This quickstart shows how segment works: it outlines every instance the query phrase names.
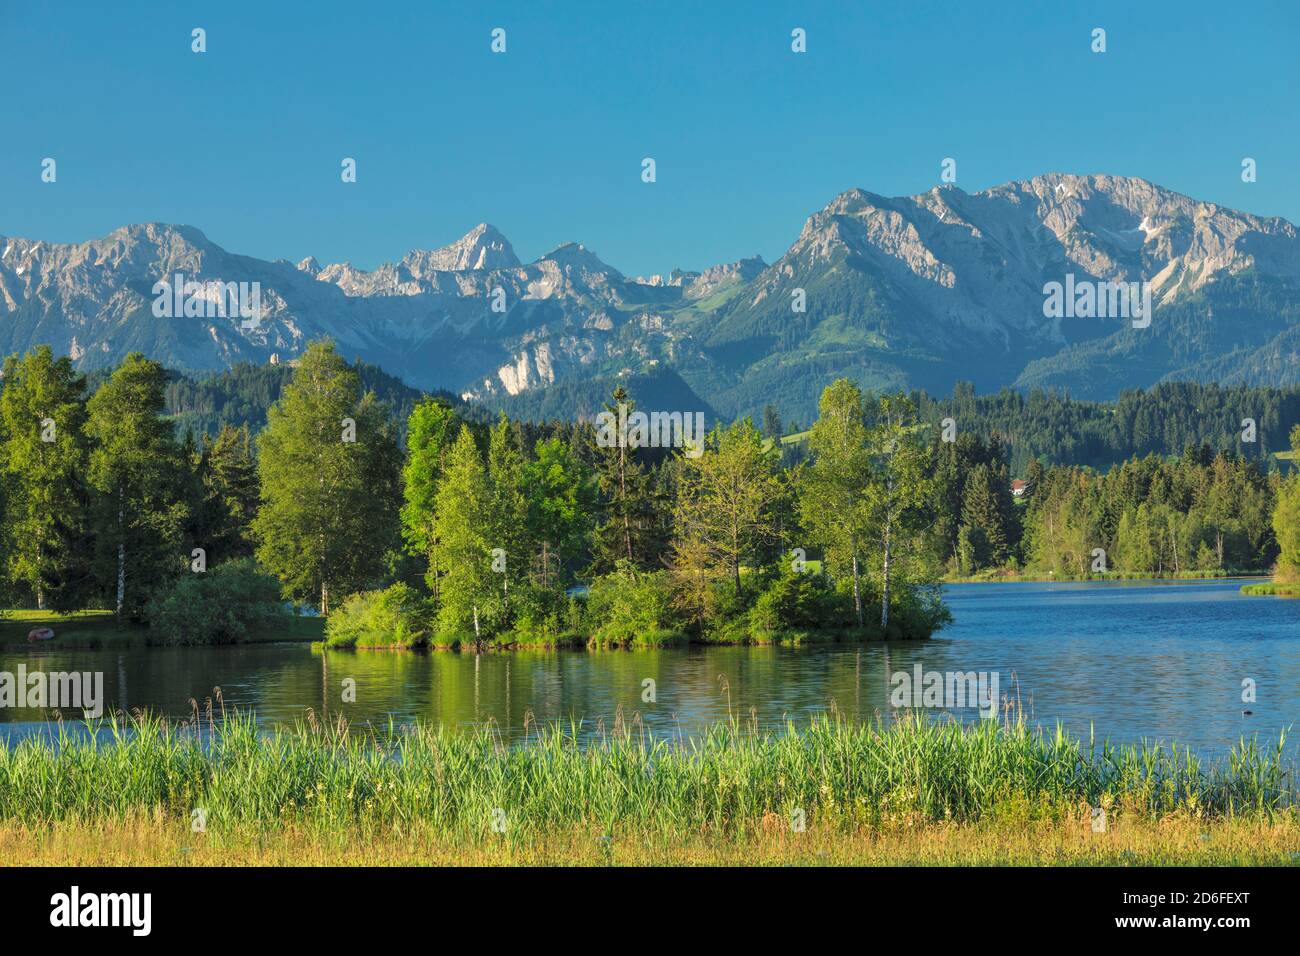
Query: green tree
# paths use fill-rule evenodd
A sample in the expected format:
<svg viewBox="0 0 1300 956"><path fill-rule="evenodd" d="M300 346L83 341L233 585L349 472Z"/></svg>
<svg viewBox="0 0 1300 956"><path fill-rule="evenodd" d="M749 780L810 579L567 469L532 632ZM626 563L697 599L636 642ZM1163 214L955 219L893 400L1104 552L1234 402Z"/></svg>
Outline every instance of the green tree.
<svg viewBox="0 0 1300 956"><path fill-rule="evenodd" d="M847 568L851 573L855 611L859 628L864 624L864 617L860 570L872 532L871 501L868 492L870 457L863 399L859 388L847 379L839 379L824 390L819 403L819 416L811 430L809 445L813 460L800 485L799 505L802 522L816 544L822 547L832 567Z"/></svg>
<svg viewBox="0 0 1300 956"><path fill-rule="evenodd" d="M509 587L513 569L528 551L528 534L529 503L524 494L525 463L518 446L515 430L503 413L489 436L487 473L491 507L487 530L492 550L501 549L494 555L493 572L500 577L503 604L509 605Z"/></svg>
<svg viewBox="0 0 1300 956"><path fill-rule="evenodd" d="M259 488L256 465L252 450L252 442L247 424L238 429L224 424L214 440L205 434L197 469L201 487L194 536L196 546L204 548L210 561L219 563L253 556L252 524L258 508Z"/></svg>
<svg viewBox="0 0 1300 956"><path fill-rule="evenodd" d="M443 474L435 495L435 505L439 542L436 558L440 581L439 632L448 635L459 635L472 631L479 637L481 620L500 623L501 615L491 569L491 542L489 537L493 510L493 503L486 470L470 428L463 424L448 456Z"/></svg>
<svg viewBox="0 0 1300 956"><path fill-rule="evenodd" d="M924 507L930 493L925 471L928 457L918 438L922 427L917 420L915 407L910 399L901 395L879 397L876 405L873 425L868 438L871 465L867 510L880 542L880 561L881 630L888 629L894 560L908 558L912 535L920 530L926 518Z"/></svg>
<svg viewBox="0 0 1300 956"><path fill-rule="evenodd" d="M1281 481L1278 489L1276 503L1272 518L1272 524L1279 550L1276 568L1276 577L1281 582L1287 583L1300 580L1300 474L1293 474ZM1300 424L1291 430L1290 437L1293 453L1300 453Z"/></svg>
<svg viewBox="0 0 1300 956"><path fill-rule="evenodd" d="M776 536L776 507L784 492L775 474L775 452L768 447L750 419L743 419L724 429L719 426L709 435L703 454L681 458L675 512L674 566L695 575L704 567L713 579L726 574L733 579L736 599L743 598L741 566L760 557L764 549Z"/></svg>
<svg viewBox="0 0 1300 956"><path fill-rule="evenodd" d="M782 423L777 407L772 404L766 404L763 413L763 434L776 442L783 436Z"/></svg>
<svg viewBox="0 0 1300 956"><path fill-rule="evenodd" d="M437 523L436 497L453 441L457 419L447 403L427 398L416 406L409 417L407 438L408 454L403 472L403 488L404 502L400 514L404 539L410 552L424 557L426 562L425 581L436 603L439 598L439 586L437 552L439 539Z"/></svg>
<svg viewBox="0 0 1300 956"><path fill-rule="evenodd" d="M534 577L543 589L549 589L555 582L555 572L563 570L564 562L574 557L584 544L594 497L592 476L570 447L556 438L537 443L535 459L527 464L524 477L527 499L527 528L533 556Z"/></svg>
<svg viewBox="0 0 1300 956"><path fill-rule="evenodd" d="M163 416L167 374L161 365L132 352L89 399L86 432L93 442L88 471L90 483L98 493L95 509L97 556L100 582L110 582L116 614L140 620L152 589L166 585L180 573L191 557L182 550L184 529L188 519L188 507L183 497L186 467L170 421Z"/></svg>
<svg viewBox="0 0 1300 956"><path fill-rule="evenodd" d="M329 341L310 344L279 400L269 409L267 426L258 438L258 466L262 503L253 524L259 562L279 578L286 594L302 599L319 594L321 614L329 613L331 593L340 598L379 583L398 538L398 511L392 504L401 498L400 457L395 430L385 407L369 392L362 395L359 374L347 366Z"/></svg>
<svg viewBox="0 0 1300 956"><path fill-rule="evenodd" d="M31 592L39 609L69 610L84 602L88 572L83 555L88 526L88 489L84 486L88 451L84 430L86 417L84 378L75 372L69 358L54 359L50 347L41 345L21 358L10 356L3 365L4 390L0 393L0 470L9 488L1 511L8 552L7 570L11 581Z"/></svg>
<svg viewBox="0 0 1300 956"><path fill-rule="evenodd" d="M663 544L655 508L660 504L655 498L652 477L642 465L638 449L628 446L627 441L618 441L606 448L598 448L596 467L599 497L600 521L594 532L592 571L597 574L611 572L624 560L633 570L651 568ZM626 406L627 417L635 410L635 403L620 383L612 392L612 402L604 405L605 410L619 420L619 406Z"/></svg>
<svg viewBox="0 0 1300 956"><path fill-rule="evenodd" d="M981 545L976 547L974 556L976 569L991 565L1002 565L1008 560L1009 552L1005 523L1006 519L993 484L989 466L980 462L971 471L965 480L961 518L962 525L968 529L978 529L978 536L967 536L971 542L980 541Z"/></svg>

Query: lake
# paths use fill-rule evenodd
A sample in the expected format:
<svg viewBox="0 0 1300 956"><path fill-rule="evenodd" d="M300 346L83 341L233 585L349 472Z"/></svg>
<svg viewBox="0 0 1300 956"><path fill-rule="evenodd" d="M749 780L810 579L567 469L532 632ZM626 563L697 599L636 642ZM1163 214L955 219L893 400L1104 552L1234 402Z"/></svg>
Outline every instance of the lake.
<svg viewBox="0 0 1300 956"><path fill-rule="evenodd" d="M1244 734L1271 741L1300 717L1300 601L1240 595L1241 580L1211 581L964 584L944 588L956 622L929 642L796 648L726 647L680 650L463 653L431 652L314 652L304 644L110 650L59 650L56 644L0 653L0 670L102 671L108 705L185 717L220 687L227 709L253 710L266 728L302 721L307 712L344 715L355 725L422 720L465 728L490 721L511 741L555 721L580 721L584 736L612 729L619 716L660 735L690 735L730 714L772 729L833 710L852 720L891 719L891 675L901 672L997 672L1001 695L1017 700L1028 718L1049 728L1060 722L1086 737L1091 729L1116 741L1176 740L1218 757ZM13 738L49 731L41 711L0 708L0 734ZM1254 680L1256 700L1242 703L1243 679ZM963 720L980 719L969 706L953 713ZM345 686L355 687L355 702L343 702ZM654 701L642 701L653 686Z"/></svg>

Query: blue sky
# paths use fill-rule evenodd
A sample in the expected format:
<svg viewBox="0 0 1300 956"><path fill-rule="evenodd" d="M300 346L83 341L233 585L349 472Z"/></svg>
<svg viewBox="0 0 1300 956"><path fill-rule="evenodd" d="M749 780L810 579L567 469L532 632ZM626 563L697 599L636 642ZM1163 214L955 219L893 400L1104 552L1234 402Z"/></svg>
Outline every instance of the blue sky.
<svg viewBox="0 0 1300 956"><path fill-rule="evenodd" d="M851 186L889 195L921 192L938 183L942 158L956 158L959 186L969 191L1050 171L1138 175L1199 198L1300 223L1300 126L1298 118L1300 3L1028 2L558 2L76 3L0 0L0 57L9 103L0 133L0 234L59 241L86 241L125 223L155 220L193 224L231 251L268 258L347 260L366 268L454 240L482 220L498 226L526 261L567 240L581 241L628 275L701 267L758 253L772 261L794 240L808 215ZM1242 184L1239 164L1246 155L1258 160L1258 182ZM340 161L357 159L358 183L340 183ZM208 53L191 53L190 30L207 29ZM807 29L808 53L791 53L790 30ZM57 159L58 182L40 183L41 159ZM507 30L507 53L490 53L490 30ZM641 183L641 159L656 158L658 182ZM1107 30L1107 53L1090 52L1092 28Z"/></svg>

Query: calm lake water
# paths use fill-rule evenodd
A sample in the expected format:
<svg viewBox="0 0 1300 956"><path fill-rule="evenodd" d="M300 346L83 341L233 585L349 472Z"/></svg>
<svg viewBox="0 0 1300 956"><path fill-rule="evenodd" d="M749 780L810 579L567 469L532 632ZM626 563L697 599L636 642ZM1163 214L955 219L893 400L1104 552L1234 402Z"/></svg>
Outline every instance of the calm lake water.
<svg viewBox="0 0 1300 956"><path fill-rule="evenodd" d="M636 715L656 735L689 735L731 713L771 728L833 710L853 720L891 719L890 675L899 671L997 671L1002 695L1018 699L1028 718L1049 728L1060 722L1075 732L1121 741L1176 740L1218 756L1245 734L1269 741L1300 718L1300 601L1240 595L1240 581L952 585L945 592L956 622L928 643L800 648L736 648L611 652L507 652L482 655L402 652L314 652L305 644L83 652L46 647L0 652L0 670L103 671L106 700L115 708L144 708L182 718L220 686L227 707L253 711L267 728L301 721L309 710L345 715L354 724L420 719L463 728L492 721L507 738L518 740L540 723L580 721L583 734L596 734ZM50 730L39 711L0 709L0 736L14 738ZM1255 680L1256 702L1241 703L1243 678ZM342 703L344 680L355 680L355 703ZM645 680L654 680L655 702L642 702ZM977 720L973 708L955 714Z"/></svg>

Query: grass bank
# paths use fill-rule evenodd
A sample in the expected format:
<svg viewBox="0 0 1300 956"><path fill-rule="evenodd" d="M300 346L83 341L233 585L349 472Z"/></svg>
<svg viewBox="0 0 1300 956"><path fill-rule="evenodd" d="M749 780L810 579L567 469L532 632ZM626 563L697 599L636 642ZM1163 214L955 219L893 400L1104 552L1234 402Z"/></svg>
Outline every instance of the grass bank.
<svg viewBox="0 0 1300 956"><path fill-rule="evenodd" d="M1285 861L1300 848L1300 810L1282 739L1270 747L1246 740L1223 761L1208 766L1186 748L1112 745L1032 730L1020 722L984 721L966 730L954 722L913 719L886 727L823 719L771 735L730 721L692 739L652 739L637 726L624 725L583 747L573 729L534 730L524 744L508 747L489 728L466 734L424 726L365 735L341 725L260 736L251 718L231 716L179 727L144 718L106 725L98 742L68 727L0 749L0 833L18 842L48 830L33 852L44 861L110 858L176 862L172 854L229 862L416 862L460 860L466 862L634 862L1119 862L1127 852L1137 860ZM1107 833L1092 834L1091 810L1105 809ZM196 811L203 811L204 833L189 830Z"/></svg>
<svg viewBox="0 0 1300 956"><path fill-rule="evenodd" d="M775 816L741 840L693 833L673 839L662 833L621 830L610 838L598 828L578 827L524 842L504 836L471 844L453 840L420 824L361 832L324 833L292 825L275 832L194 833L189 825L154 816L92 824L67 820L43 827L0 822L0 858L12 865L67 866L481 866L514 865L750 866L1029 865L1115 866L1300 865L1300 827L1293 816L1268 820L1207 820L1184 814L1155 821L1137 817L1114 821L1104 833L1093 832L1089 818L1080 814L1058 821L1028 823L935 824L924 829L862 829L851 832L816 826L797 834Z"/></svg>
<svg viewBox="0 0 1300 956"><path fill-rule="evenodd" d="M28 609L0 610L0 648L29 647L28 634L35 627L51 627L57 636L40 646L73 649L90 649L147 646L160 643L157 633L146 626L123 623L120 627L112 611L92 610L63 613ZM325 619L286 615L276 626L255 632L239 643L267 643L283 641L313 641L322 639Z"/></svg>
<svg viewBox="0 0 1300 956"><path fill-rule="evenodd" d="M1262 582L1243 586L1241 590L1242 594L1257 596L1267 596L1300 597L1300 582L1285 583L1275 582Z"/></svg>

